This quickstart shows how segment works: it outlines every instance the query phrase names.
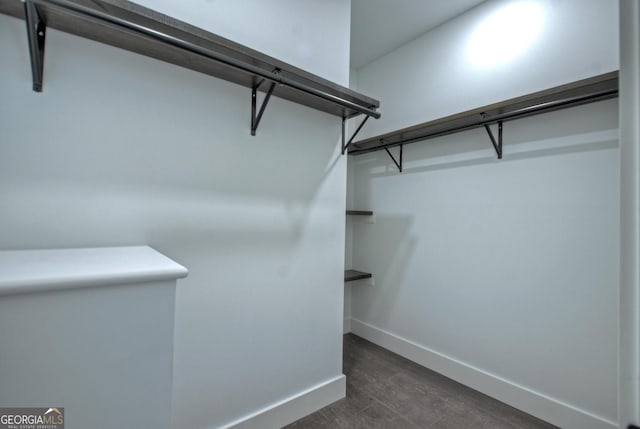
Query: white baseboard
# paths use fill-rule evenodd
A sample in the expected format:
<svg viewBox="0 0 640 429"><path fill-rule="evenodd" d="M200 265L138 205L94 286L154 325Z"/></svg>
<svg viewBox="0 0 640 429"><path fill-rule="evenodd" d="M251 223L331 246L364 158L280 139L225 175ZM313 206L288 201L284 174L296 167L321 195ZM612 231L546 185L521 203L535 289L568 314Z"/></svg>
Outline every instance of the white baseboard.
<svg viewBox="0 0 640 429"><path fill-rule="evenodd" d="M353 333L419 364L523 411L564 429L618 429L617 423L575 407L467 364L411 341L356 319L352 318L350 325Z"/></svg>
<svg viewBox="0 0 640 429"><path fill-rule="evenodd" d="M336 401L345 397L346 393L346 378L343 374L333 379L327 381L283 400L224 426L220 429L279 429Z"/></svg>
<svg viewBox="0 0 640 429"><path fill-rule="evenodd" d="M343 333L346 334L351 332L351 318L344 318L343 325Z"/></svg>

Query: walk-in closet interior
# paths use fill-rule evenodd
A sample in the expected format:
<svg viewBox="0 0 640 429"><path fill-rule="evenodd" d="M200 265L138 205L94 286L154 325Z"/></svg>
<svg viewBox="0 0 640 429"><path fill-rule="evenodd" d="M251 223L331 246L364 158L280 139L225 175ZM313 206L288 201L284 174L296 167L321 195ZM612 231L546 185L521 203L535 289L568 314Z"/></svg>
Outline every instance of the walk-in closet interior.
<svg viewBox="0 0 640 429"><path fill-rule="evenodd" d="M77 0L0 0L0 429L39 418L53 429L108 429L126 427L178 429L249 428L335 428L638 429L640 419L640 3L635 0Z"/></svg>

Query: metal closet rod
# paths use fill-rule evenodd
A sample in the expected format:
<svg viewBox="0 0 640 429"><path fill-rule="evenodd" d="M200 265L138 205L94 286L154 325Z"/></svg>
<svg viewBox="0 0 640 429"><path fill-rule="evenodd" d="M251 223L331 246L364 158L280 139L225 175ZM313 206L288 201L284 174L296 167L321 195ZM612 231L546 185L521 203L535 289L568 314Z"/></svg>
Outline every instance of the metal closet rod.
<svg viewBox="0 0 640 429"><path fill-rule="evenodd" d="M350 150L349 154L354 155L358 155L381 150L406 144L414 143L438 137L456 133L501 122L505 122L552 111L604 100L617 97L618 93L618 89L611 89L578 96L570 97L534 105L497 115L483 117L477 121L466 125L463 125L424 135L391 142L387 144L383 143L373 147L367 148ZM359 143L355 142L351 144L354 147Z"/></svg>
<svg viewBox="0 0 640 429"><path fill-rule="evenodd" d="M216 52L153 29L86 7L64 0L25 0L29 3L53 6L66 11L70 11L83 16L107 22L147 36L164 43L205 57L230 66L250 74L254 74L272 82L287 86L295 89L375 118L380 118L381 114L370 108L365 107L347 100L276 74L276 72L269 73L253 65Z"/></svg>

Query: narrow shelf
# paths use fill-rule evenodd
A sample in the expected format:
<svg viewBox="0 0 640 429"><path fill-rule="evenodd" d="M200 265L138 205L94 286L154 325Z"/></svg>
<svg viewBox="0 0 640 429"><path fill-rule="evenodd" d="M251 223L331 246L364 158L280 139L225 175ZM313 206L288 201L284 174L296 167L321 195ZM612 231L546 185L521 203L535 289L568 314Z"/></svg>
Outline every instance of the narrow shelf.
<svg viewBox="0 0 640 429"><path fill-rule="evenodd" d="M12 0L1 0L0 12L15 17L26 19L29 38L35 91L42 91L43 62L46 28L52 28L154 58L251 88L255 91L265 92L266 102L271 94L278 97L341 117L348 118L362 114L376 118L380 117L378 101L242 45L126 0Z"/></svg>
<svg viewBox="0 0 640 429"><path fill-rule="evenodd" d="M346 215L366 216L371 216L373 215L373 211L355 210L346 210Z"/></svg>
<svg viewBox="0 0 640 429"><path fill-rule="evenodd" d="M437 137L481 127L487 127L493 124L505 122L530 116L617 97L618 93L618 72L615 71L509 100L427 122L351 143L348 153L352 155L358 155L370 152L382 150L406 144L414 143ZM499 146L487 128L498 154L498 158L502 156L502 139L500 138ZM399 168L402 164L401 154Z"/></svg>
<svg viewBox="0 0 640 429"><path fill-rule="evenodd" d="M354 270L345 270L344 275L344 281L347 282L363 279L370 278L372 277L372 274Z"/></svg>

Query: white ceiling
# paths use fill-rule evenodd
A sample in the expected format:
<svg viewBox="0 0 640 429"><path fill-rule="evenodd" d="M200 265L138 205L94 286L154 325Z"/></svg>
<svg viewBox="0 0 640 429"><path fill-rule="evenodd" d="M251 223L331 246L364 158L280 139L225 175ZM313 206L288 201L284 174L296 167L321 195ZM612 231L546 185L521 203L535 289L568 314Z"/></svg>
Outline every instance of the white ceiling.
<svg viewBox="0 0 640 429"><path fill-rule="evenodd" d="M483 2L485 0L352 0L351 11L351 67L357 69L390 52L442 23Z"/></svg>

